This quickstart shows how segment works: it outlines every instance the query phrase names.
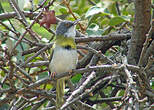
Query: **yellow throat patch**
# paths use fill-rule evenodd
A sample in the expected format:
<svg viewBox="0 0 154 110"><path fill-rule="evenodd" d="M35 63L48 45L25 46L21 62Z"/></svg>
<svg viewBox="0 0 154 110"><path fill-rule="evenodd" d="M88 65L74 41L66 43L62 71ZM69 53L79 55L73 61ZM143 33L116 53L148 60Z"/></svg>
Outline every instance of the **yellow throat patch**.
<svg viewBox="0 0 154 110"><path fill-rule="evenodd" d="M72 49L76 49L76 44L74 38L70 37L58 36L56 36L55 45L58 45L62 47L70 46Z"/></svg>

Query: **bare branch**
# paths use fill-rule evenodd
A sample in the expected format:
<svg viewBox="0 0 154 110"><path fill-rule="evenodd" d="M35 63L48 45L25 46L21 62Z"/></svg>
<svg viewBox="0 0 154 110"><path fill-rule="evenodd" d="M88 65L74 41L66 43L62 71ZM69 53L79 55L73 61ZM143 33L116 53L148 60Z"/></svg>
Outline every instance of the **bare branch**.
<svg viewBox="0 0 154 110"><path fill-rule="evenodd" d="M22 19L26 25L27 24L28 24L24 15L17 4L15 0L9 0L11 5L12 6L14 10L17 14L19 17L19 19Z"/></svg>
<svg viewBox="0 0 154 110"><path fill-rule="evenodd" d="M76 41L76 43L90 42L95 41L105 41L114 40L112 41L117 40L122 40L131 38L131 34L111 34L102 36L98 37L94 37L96 36L92 37L85 37L87 36L83 37L77 37L75 41Z"/></svg>

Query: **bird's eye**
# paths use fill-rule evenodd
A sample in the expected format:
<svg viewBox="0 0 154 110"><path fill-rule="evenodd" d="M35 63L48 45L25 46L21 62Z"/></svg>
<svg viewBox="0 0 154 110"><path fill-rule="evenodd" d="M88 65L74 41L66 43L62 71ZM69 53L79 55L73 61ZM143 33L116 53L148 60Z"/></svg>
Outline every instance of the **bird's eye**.
<svg viewBox="0 0 154 110"><path fill-rule="evenodd" d="M66 23L65 26L68 27L71 25L68 23Z"/></svg>

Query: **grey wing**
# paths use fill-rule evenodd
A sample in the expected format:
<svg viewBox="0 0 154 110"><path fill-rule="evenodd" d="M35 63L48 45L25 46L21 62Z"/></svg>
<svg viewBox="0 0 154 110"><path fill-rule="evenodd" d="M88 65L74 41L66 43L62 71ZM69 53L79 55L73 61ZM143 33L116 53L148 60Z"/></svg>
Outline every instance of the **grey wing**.
<svg viewBox="0 0 154 110"><path fill-rule="evenodd" d="M73 63L74 66L73 69L75 69L77 64L78 58L78 56L77 51L73 52L72 55L74 56L73 59L74 57L73 61L74 65Z"/></svg>
<svg viewBox="0 0 154 110"><path fill-rule="evenodd" d="M50 63L53 57L54 49L52 49L51 52L49 60L49 64Z"/></svg>
<svg viewBox="0 0 154 110"><path fill-rule="evenodd" d="M51 70L52 70L50 66L51 61L53 57L54 49L52 49L51 52L49 60L49 66L48 67L49 71L49 75L51 75Z"/></svg>

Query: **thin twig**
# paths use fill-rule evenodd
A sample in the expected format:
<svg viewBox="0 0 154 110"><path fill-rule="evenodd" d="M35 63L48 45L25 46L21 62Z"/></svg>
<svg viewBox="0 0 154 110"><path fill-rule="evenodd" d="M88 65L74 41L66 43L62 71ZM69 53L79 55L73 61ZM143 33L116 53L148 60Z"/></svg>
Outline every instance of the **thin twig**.
<svg viewBox="0 0 154 110"><path fill-rule="evenodd" d="M21 18L23 20L25 24L28 24L25 17L23 13L20 9L15 0L9 0L11 5L16 13L18 14L20 20Z"/></svg>
<svg viewBox="0 0 154 110"><path fill-rule="evenodd" d="M139 110L139 101L138 103L139 99L138 92L136 83L137 82L133 81L133 78L130 71L129 72L126 66L125 66L127 63L127 59L128 58L124 57L123 62L125 65L124 66L124 70L127 76L127 83L128 89L127 87L126 91L127 89L126 94L128 98L128 103L131 103L128 105L128 109L134 109Z"/></svg>
<svg viewBox="0 0 154 110"><path fill-rule="evenodd" d="M36 53L35 54L34 56L28 58L24 63L20 64L20 68L21 67L25 65L31 61L32 60L43 52L52 47L53 43L52 43L48 45L43 48Z"/></svg>
<svg viewBox="0 0 154 110"><path fill-rule="evenodd" d="M14 50L22 40L27 33L28 31L28 29L30 29L41 15L43 13L43 9L37 16L33 22L28 26L26 31L20 36L18 40L15 44L10 53L12 53Z"/></svg>
<svg viewBox="0 0 154 110"><path fill-rule="evenodd" d="M69 2L67 0L63 0L63 2L66 6L68 8L69 12L74 18L76 21L78 19L75 15L70 7ZM84 29L80 23L78 23L80 27L80 28L82 31L83 33L86 29L85 28Z"/></svg>
<svg viewBox="0 0 154 110"><path fill-rule="evenodd" d="M103 78L96 82L96 84L95 84L89 89L88 89L80 95L77 97L70 101L66 101L60 109L61 110L63 110L70 105L78 100L83 98L83 97L91 92L96 88L98 87L96 86L98 86L104 81L109 80L118 76L111 76L113 77L110 76L108 77Z"/></svg>
<svg viewBox="0 0 154 110"><path fill-rule="evenodd" d="M105 62L109 63L110 64L114 64L114 62L110 59L108 58L100 52L90 47L81 46L77 46L77 48L82 49L84 49L89 50L89 51L94 53L99 57Z"/></svg>
<svg viewBox="0 0 154 110"><path fill-rule="evenodd" d="M71 102L69 101L73 100L73 98L74 98L83 91L86 85L95 77L96 77L96 73L95 72L91 72L91 73L88 77L83 83L80 87L72 92L71 96L69 96L69 97L66 101L66 103Z"/></svg>
<svg viewBox="0 0 154 110"><path fill-rule="evenodd" d="M0 20L4 20L13 18L17 16L17 13L15 12L8 12L6 13L1 13L0 16ZM23 13L25 16L26 17L33 17L38 15L40 13L38 12L32 12L34 13L27 11L23 11Z"/></svg>
<svg viewBox="0 0 154 110"><path fill-rule="evenodd" d="M149 44L150 39L151 41L151 36L154 31L154 21L152 21L151 27L147 35L146 34L146 39L144 44L143 45L142 51L140 57L139 61L138 66L143 66L144 64L143 63L145 59L144 58L145 54Z"/></svg>
<svg viewBox="0 0 154 110"><path fill-rule="evenodd" d="M13 33L17 36L19 36L19 33L14 31L15 30L10 29L7 25L0 21L0 24L4 26L5 28Z"/></svg>

